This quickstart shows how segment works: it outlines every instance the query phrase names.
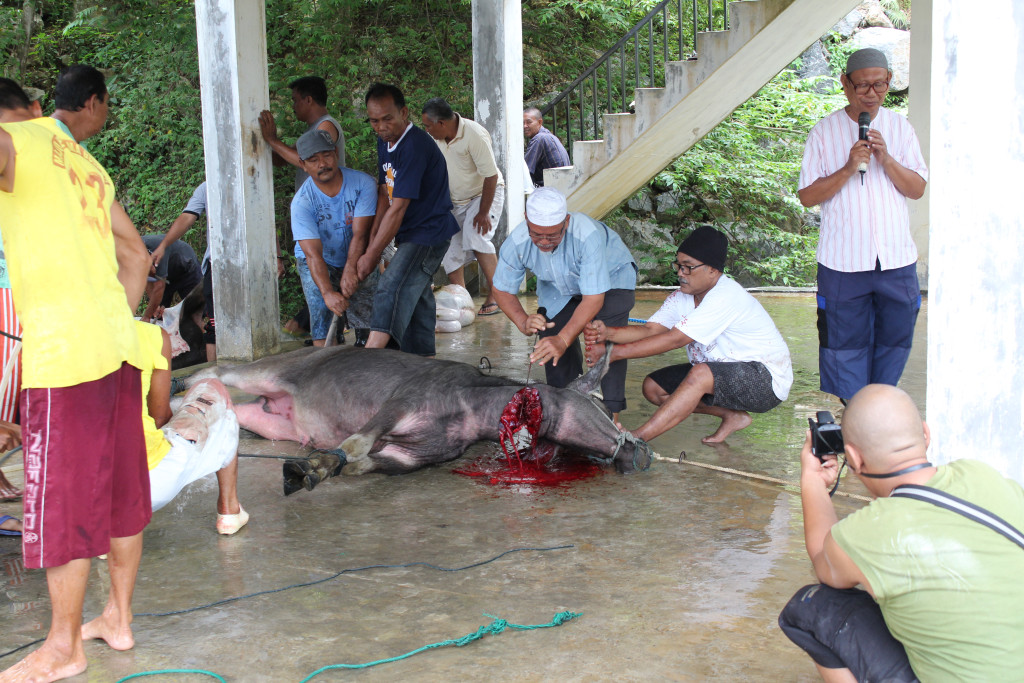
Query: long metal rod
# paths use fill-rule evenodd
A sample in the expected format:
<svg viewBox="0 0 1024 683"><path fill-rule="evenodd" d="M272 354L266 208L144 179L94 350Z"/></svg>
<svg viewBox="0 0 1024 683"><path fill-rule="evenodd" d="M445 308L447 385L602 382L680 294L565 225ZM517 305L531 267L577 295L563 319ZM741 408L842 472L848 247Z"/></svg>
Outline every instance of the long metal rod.
<svg viewBox="0 0 1024 683"><path fill-rule="evenodd" d="M621 91L622 105L621 109L624 113L628 108L626 82L626 57L625 48L623 45L620 50Z"/></svg>
<svg viewBox="0 0 1024 683"><path fill-rule="evenodd" d="M653 21L649 24L648 39L648 50L649 74L648 83L649 87L654 87L655 83L654 78L654 27Z"/></svg>

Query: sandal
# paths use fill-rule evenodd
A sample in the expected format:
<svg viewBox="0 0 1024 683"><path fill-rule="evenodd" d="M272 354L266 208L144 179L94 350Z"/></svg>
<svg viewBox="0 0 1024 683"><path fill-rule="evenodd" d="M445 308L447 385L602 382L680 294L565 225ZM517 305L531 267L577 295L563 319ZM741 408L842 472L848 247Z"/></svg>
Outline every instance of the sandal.
<svg viewBox="0 0 1024 683"><path fill-rule="evenodd" d="M479 316L487 316L494 315L500 312L500 309L495 301L484 305L480 308L477 314Z"/></svg>

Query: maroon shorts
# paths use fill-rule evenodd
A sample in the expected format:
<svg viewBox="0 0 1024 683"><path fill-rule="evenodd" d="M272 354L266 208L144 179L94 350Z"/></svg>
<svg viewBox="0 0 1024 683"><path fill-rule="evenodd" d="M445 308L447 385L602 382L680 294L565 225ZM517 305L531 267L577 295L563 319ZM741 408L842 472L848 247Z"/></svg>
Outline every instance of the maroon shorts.
<svg viewBox="0 0 1024 683"><path fill-rule="evenodd" d="M24 389L21 399L25 467L23 552L26 568L57 567L76 559L89 558L108 552L110 538L129 537L141 532L151 519L150 486L142 424L142 403L140 371L124 363L119 370L98 380L69 387Z"/></svg>

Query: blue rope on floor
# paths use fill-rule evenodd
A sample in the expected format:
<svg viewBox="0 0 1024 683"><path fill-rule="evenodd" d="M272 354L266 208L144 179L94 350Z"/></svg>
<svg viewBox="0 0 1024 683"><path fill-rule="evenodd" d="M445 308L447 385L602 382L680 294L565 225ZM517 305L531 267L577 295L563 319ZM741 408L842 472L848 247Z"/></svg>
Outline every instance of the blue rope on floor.
<svg viewBox="0 0 1024 683"><path fill-rule="evenodd" d="M169 674L190 674L205 675L214 678L222 683L226 683L226 680L218 674L208 671L196 669L164 669L137 673L119 679L116 683L122 683L129 680L142 677Z"/></svg>
<svg viewBox="0 0 1024 683"><path fill-rule="evenodd" d="M556 627L578 617L583 614L565 611L555 614L551 622L546 624L528 625L513 624L489 614L483 615L494 619L490 624L482 626L475 632L456 639L450 639L426 645L402 655L361 664L339 664L329 665L315 671L299 683L306 683L321 673L336 669L362 669L401 660L431 649L451 646L462 647L491 634L497 635L509 628L517 630L531 630Z"/></svg>

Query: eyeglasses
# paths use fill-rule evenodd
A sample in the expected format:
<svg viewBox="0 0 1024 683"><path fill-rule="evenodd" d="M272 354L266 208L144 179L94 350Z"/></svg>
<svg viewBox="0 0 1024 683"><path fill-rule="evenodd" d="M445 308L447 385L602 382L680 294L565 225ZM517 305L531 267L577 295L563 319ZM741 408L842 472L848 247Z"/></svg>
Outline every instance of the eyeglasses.
<svg viewBox="0 0 1024 683"><path fill-rule="evenodd" d="M707 265L708 264L687 265L683 264L673 261L672 266L676 273L679 274L687 275L691 274L693 270Z"/></svg>
<svg viewBox="0 0 1024 683"><path fill-rule="evenodd" d="M564 235L567 228L568 220L563 222L561 230L557 234L551 235L545 235L534 232L528 228L528 236L535 242L545 242L550 243L560 241Z"/></svg>
<svg viewBox="0 0 1024 683"><path fill-rule="evenodd" d="M889 80L884 81L877 81L873 83L860 83L852 84L854 90L856 94L865 94L869 89L873 89L876 93L881 94L885 92L889 87Z"/></svg>

